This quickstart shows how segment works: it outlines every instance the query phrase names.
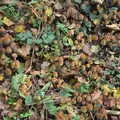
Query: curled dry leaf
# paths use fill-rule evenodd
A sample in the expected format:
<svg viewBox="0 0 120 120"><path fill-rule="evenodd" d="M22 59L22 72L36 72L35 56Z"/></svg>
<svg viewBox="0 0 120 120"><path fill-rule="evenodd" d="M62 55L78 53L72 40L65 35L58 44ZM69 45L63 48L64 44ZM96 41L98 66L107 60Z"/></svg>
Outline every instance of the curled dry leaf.
<svg viewBox="0 0 120 120"><path fill-rule="evenodd" d="M120 24L113 24L109 25L106 25L106 27L114 30L120 30Z"/></svg>

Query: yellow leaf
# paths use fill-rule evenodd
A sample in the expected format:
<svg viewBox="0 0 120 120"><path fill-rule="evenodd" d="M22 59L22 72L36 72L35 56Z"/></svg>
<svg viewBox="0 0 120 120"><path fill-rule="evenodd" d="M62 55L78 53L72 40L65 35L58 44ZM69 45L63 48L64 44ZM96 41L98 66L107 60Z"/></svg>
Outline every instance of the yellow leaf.
<svg viewBox="0 0 120 120"><path fill-rule="evenodd" d="M117 104L116 106L119 110L120 108L120 104Z"/></svg>
<svg viewBox="0 0 120 120"><path fill-rule="evenodd" d="M116 98L120 99L120 88L115 88L117 89L113 89L113 96Z"/></svg>
<svg viewBox="0 0 120 120"><path fill-rule="evenodd" d="M3 81L4 77L1 73L0 77L0 81Z"/></svg>
<svg viewBox="0 0 120 120"><path fill-rule="evenodd" d="M14 22L13 22L9 19L6 17L4 17L2 21L5 25L10 26L14 24Z"/></svg>
<svg viewBox="0 0 120 120"><path fill-rule="evenodd" d="M25 31L25 26L23 25L16 25L14 29L15 32L21 33Z"/></svg>
<svg viewBox="0 0 120 120"><path fill-rule="evenodd" d="M51 16L53 12L51 7L48 7L45 11L45 15L49 17Z"/></svg>
<svg viewBox="0 0 120 120"><path fill-rule="evenodd" d="M104 91L111 93L112 92L112 88L111 90L107 84L100 86L102 87Z"/></svg>

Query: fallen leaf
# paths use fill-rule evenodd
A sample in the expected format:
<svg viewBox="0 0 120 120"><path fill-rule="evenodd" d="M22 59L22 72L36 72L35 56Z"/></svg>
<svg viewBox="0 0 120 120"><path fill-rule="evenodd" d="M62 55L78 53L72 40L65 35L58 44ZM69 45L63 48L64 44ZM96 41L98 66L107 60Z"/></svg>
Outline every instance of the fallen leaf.
<svg viewBox="0 0 120 120"><path fill-rule="evenodd" d="M4 78L3 74L0 74L0 81L3 81Z"/></svg>
<svg viewBox="0 0 120 120"><path fill-rule="evenodd" d="M25 45L24 47L23 45L21 49L20 47L17 51L18 54L24 57L25 57L30 54L31 46L29 45Z"/></svg>
<svg viewBox="0 0 120 120"><path fill-rule="evenodd" d="M106 25L106 27L114 30L120 30L120 24L113 24L109 25Z"/></svg>
<svg viewBox="0 0 120 120"><path fill-rule="evenodd" d="M21 110L22 106L22 99L18 99L16 103L15 104L14 110L19 111L17 110Z"/></svg>
<svg viewBox="0 0 120 120"><path fill-rule="evenodd" d="M25 26L23 25L15 25L14 31L18 33L23 33L25 30Z"/></svg>
<svg viewBox="0 0 120 120"><path fill-rule="evenodd" d="M51 7L47 7L45 11L45 15L49 17L52 15L53 11Z"/></svg>
<svg viewBox="0 0 120 120"><path fill-rule="evenodd" d="M5 25L10 26L14 25L14 22L9 19L6 17L4 17L2 21Z"/></svg>
<svg viewBox="0 0 120 120"><path fill-rule="evenodd" d="M117 89L113 89L113 96L116 98L120 99L120 89L118 87Z"/></svg>
<svg viewBox="0 0 120 120"><path fill-rule="evenodd" d="M100 97L101 93L101 91L97 90L98 91L94 91L91 96L92 96L92 99L93 101L98 99Z"/></svg>
<svg viewBox="0 0 120 120"><path fill-rule="evenodd" d="M7 33L2 37L0 39L0 43L7 44L9 44L13 39L13 37Z"/></svg>

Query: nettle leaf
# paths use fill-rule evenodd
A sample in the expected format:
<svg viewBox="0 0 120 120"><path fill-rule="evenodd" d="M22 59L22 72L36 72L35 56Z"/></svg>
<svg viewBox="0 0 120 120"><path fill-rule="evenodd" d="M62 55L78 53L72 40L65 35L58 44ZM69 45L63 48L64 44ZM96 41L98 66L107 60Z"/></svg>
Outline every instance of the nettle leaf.
<svg viewBox="0 0 120 120"><path fill-rule="evenodd" d="M32 103L32 96L26 96L25 99L25 105L31 105Z"/></svg>
<svg viewBox="0 0 120 120"><path fill-rule="evenodd" d="M90 85L88 84L82 83L78 89L77 90L78 92L83 93L89 93L90 91Z"/></svg>

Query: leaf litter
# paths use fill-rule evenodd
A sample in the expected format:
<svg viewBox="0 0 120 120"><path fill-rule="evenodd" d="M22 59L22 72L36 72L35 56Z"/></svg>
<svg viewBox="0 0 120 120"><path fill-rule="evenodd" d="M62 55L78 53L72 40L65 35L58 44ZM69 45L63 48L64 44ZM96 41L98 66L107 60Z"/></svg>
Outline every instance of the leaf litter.
<svg viewBox="0 0 120 120"><path fill-rule="evenodd" d="M120 27L119 14L120 4L119 0L53 0L49 1L45 0L2 0L0 4L0 81L0 119L3 120L46 120L120 120L120 74L119 70L120 66Z"/></svg>

